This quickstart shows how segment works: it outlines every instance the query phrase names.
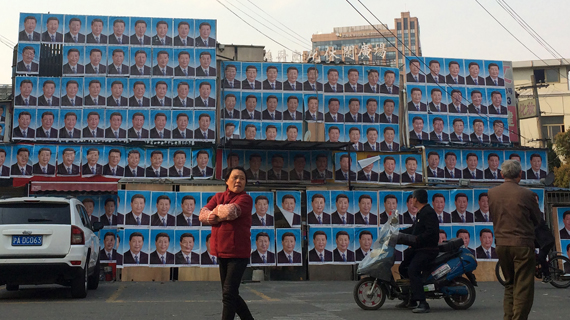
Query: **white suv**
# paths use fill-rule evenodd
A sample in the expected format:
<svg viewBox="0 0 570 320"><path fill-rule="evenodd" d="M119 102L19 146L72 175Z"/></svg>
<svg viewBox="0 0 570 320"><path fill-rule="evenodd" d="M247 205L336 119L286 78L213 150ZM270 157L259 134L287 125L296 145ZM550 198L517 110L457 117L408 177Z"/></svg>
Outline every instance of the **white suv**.
<svg viewBox="0 0 570 320"><path fill-rule="evenodd" d="M96 232L103 228L102 223L98 222L92 224L82 203L77 198L35 197L0 199L0 285L6 284L7 291L14 291L19 289L19 285L56 284L71 286L71 293L74 298L85 298L88 290L98 288L100 266L99 261L100 243Z"/></svg>

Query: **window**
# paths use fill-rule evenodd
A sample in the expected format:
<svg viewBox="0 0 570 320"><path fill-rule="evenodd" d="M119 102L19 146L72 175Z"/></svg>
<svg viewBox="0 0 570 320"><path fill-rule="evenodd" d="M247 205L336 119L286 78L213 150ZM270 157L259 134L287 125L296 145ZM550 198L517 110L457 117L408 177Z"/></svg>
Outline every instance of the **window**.
<svg viewBox="0 0 570 320"><path fill-rule="evenodd" d="M415 21L410 21L410 28L412 31L413 33L415 30Z"/></svg>
<svg viewBox="0 0 570 320"><path fill-rule="evenodd" d="M534 69L533 71L535 78L536 83L547 83L545 82L551 83L558 82L560 81L559 76L559 69L557 68L551 68L549 69Z"/></svg>
<svg viewBox="0 0 570 320"><path fill-rule="evenodd" d="M547 69L545 70L546 76L546 82L551 83L555 82L559 82L559 69Z"/></svg>
<svg viewBox="0 0 570 320"><path fill-rule="evenodd" d="M404 18L404 23L403 21L404 26L404 30L407 30L408 28L408 18Z"/></svg>
<svg viewBox="0 0 570 320"><path fill-rule="evenodd" d="M561 132L565 132L564 123L564 116L543 116L541 120L543 124L542 131L543 136L545 139L549 139L553 140L556 135Z"/></svg>
<svg viewBox="0 0 570 320"><path fill-rule="evenodd" d="M402 25L401 22L397 22L397 29L400 30L402 29Z"/></svg>
<svg viewBox="0 0 570 320"><path fill-rule="evenodd" d="M68 203L7 203L0 205L0 224L71 224L70 211L70 207Z"/></svg>

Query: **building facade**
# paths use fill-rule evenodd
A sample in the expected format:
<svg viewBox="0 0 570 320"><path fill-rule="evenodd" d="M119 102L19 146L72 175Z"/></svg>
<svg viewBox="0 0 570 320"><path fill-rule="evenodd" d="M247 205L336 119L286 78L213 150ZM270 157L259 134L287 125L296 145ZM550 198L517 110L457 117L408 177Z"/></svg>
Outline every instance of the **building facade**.
<svg viewBox="0 0 570 320"><path fill-rule="evenodd" d="M532 85L531 78L533 74L538 85L538 94L540 109L540 121L535 117L528 118L520 120L521 145L532 147L537 147L546 146L546 141L550 140L552 141L557 133L564 132L570 128L570 94L568 76L570 69L570 59L550 59L545 61L539 60L521 61L513 62L513 73L515 87L518 93L519 109L519 118L524 118L524 113L532 113L532 110L522 106L525 100L533 99L533 89L528 87ZM542 134L542 142L540 138L539 130Z"/></svg>
<svg viewBox="0 0 570 320"><path fill-rule="evenodd" d="M311 39L312 45L312 52L304 52L304 61L314 60L328 62L343 62L349 64L365 64L384 65L394 67L400 67L404 62L404 57L397 50L407 55L422 55L420 40L420 31L418 18L410 16L410 12L402 12L400 17L394 19L394 30L383 24L358 26L338 27L334 28L333 32L325 34L313 34Z"/></svg>

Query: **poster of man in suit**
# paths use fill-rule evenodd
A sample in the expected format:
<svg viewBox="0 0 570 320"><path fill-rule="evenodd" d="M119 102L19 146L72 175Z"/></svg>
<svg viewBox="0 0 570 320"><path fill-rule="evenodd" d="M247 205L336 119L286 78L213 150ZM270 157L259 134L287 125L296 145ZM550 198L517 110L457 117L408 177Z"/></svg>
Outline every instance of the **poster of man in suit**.
<svg viewBox="0 0 570 320"><path fill-rule="evenodd" d="M470 127L469 118L466 116L458 116L454 115L449 117L449 122L453 129L449 136L451 142L459 142L457 143L465 142L469 142L470 138L468 133L470 132Z"/></svg>
<svg viewBox="0 0 570 320"><path fill-rule="evenodd" d="M428 198L431 202L432 206L436 212L440 225L445 224L451 224L451 215L449 212L449 191L445 190L428 190Z"/></svg>
<svg viewBox="0 0 570 320"><path fill-rule="evenodd" d="M261 116L263 120L272 120L272 121L276 120L278 121L283 119L283 112L282 114L283 106L283 98L282 94L278 93L262 93L262 100L265 104Z"/></svg>
<svg viewBox="0 0 570 320"><path fill-rule="evenodd" d="M429 178L444 178L445 174L444 169L442 168L444 164L442 154L442 150L434 149L427 152L428 164L427 173Z"/></svg>
<svg viewBox="0 0 570 320"><path fill-rule="evenodd" d="M168 176L168 171L166 167L168 163L169 154L167 149L147 149L147 166L145 170L145 175L148 179L149 177L154 178L164 178Z"/></svg>
<svg viewBox="0 0 570 320"><path fill-rule="evenodd" d="M38 106L51 107L56 107L60 105L60 79L51 77L39 77L38 80L38 88L42 88L43 94L38 97Z"/></svg>
<svg viewBox="0 0 570 320"><path fill-rule="evenodd" d="M10 146L0 146L0 179L8 179L10 176L11 156L12 147Z"/></svg>
<svg viewBox="0 0 570 320"><path fill-rule="evenodd" d="M169 177L176 179L181 178L189 178L191 175L192 160L191 153L189 148L170 148L169 151L170 155L169 156L169 166L168 173Z"/></svg>
<svg viewBox="0 0 570 320"><path fill-rule="evenodd" d="M84 148L82 148L82 160L81 175L86 177L98 175L102 175L103 164L105 163L104 158L104 146L98 145L93 146L87 146Z"/></svg>
<svg viewBox="0 0 570 320"><path fill-rule="evenodd" d="M130 59L129 52L129 47L123 45L121 46L109 46L108 49L109 63L107 67L107 72L108 76L118 76L116 77L124 76L128 76L129 72Z"/></svg>
<svg viewBox="0 0 570 320"><path fill-rule="evenodd" d="M307 219L307 224L315 226L330 226L331 222L330 207L330 191L307 191L307 212L308 210Z"/></svg>
<svg viewBox="0 0 570 320"><path fill-rule="evenodd" d="M482 151L476 150L470 150L467 153L463 152L463 154L466 166L463 171L462 175L464 179L471 179L476 180L484 179L484 171L483 164Z"/></svg>
<svg viewBox="0 0 570 320"><path fill-rule="evenodd" d="M243 67L242 73L245 74L245 79L241 83L241 88L244 90L262 90L261 75L261 63L248 63L248 65L242 64L242 69Z"/></svg>
<svg viewBox="0 0 570 320"><path fill-rule="evenodd" d="M194 30L195 39L194 43L195 47L216 47L216 21L214 20L196 19L195 22L195 32Z"/></svg>
<svg viewBox="0 0 570 320"><path fill-rule="evenodd" d="M489 211L489 207L488 190L486 189L474 189L474 201L477 201L473 209L478 208L474 212L474 223L492 223Z"/></svg>
<svg viewBox="0 0 570 320"><path fill-rule="evenodd" d="M441 73L443 61L445 59L441 58L424 58L424 59L427 63L427 67L426 72L427 70L426 81L428 83L434 83L436 84L445 83L445 78Z"/></svg>
<svg viewBox="0 0 570 320"><path fill-rule="evenodd" d="M357 207L354 203L353 192L351 191L331 191L331 211L336 210L331 213L331 223L334 225L340 225L344 226L348 225L352 226L354 223L354 216L353 212L355 212Z"/></svg>
<svg viewBox="0 0 570 320"><path fill-rule="evenodd" d="M311 180L324 180L333 178L333 162L332 164L330 153L322 151L315 151L311 153Z"/></svg>
<svg viewBox="0 0 570 320"><path fill-rule="evenodd" d="M220 132L223 132L223 136L220 139L220 144L225 145L223 144L227 144L230 140L235 139L240 139L240 124L239 120L223 120L222 119L221 124Z"/></svg>
<svg viewBox="0 0 570 320"><path fill-rule="evenodd" d="M274 227L274 192L251 192L248 194L252 197L254 204L252 218L252 226L259 227Z"/></svg>
<svg viewBox="0 0 570 320"><path fill-rule="evenodd" d="M333 264L354 264L355 260L354 248L353 244L354 234L354 228L343 228L335 227L332 229L336 245L333 251Z"/></svg>
<svg viewBox="0 0 570 320"><path fill-rule="evenodd" d="M173 48L158 48L153 51L153 64L152 75L159 77L170 77L174 75L173 71L174 67L174 63Z"/></svg>
<svg viewBox="0 0 570 320"><path fill-rule="evenodd" d="M174 34L173 45L176 47L194 47L194 19L177 19L175 18L173 22L173 28Z"/></svg>
<svg viewBox="0 0 570 320"><path fill-rule="evenodd" d="M151 191L129 190L126 192L125 205L125 211L127 212L124 217L124 224L128 225L144 227L148 227L150 225L151 203Z"/></svg>
<svg viewBox="0 0 570 320"><path fill-rule="evenodd" d="M346 82L344 85L344 93L360 93L364 92L363 84L363 67L359 66L346 66L344 70L346 78L345 77Z"/></svg>
<svg viewBox="0 0 570 320"><path fill-rule="evenodd" d="M486 60L484 64L485 64L485 86L504 87L505 84L503 69L503 63L500 61L490 61Z"/></svg>
<svg viewBox="0 0 570 320"><path fill-rule="evenodd" d="M358 168L360 169L357 173L357 180L361 182L379 182L379 169L380 169L378 161L369 161L365 158L370 158L376 156L373 154L368 154L364 153L358 157L365 156L360 159L358 163Z"/></svg>
<svg viewBox="0 0 570 320"><path fill-rule="evenodd" d="M42 176L49 176L53 177L56 173L57 151L58 146L52 145L40 145L36 144L32 154L30 154L30 159L33 164L32 169L32 174Z"/></svg>
<svg viewBox="0 0 570 320"><path fill-rule="evenodd" d="M144 149L138 148L126 148L125 151L127 158L127 164L125 167L125 177L133 178L137 178L137 177L141 178L145 176L146 160L146 154Z"/></svg>
<svg viewBox="0 0 570 320"><path fill-rule="evenodd" d="M378 209L377 192L359 191L354 193L354 198L358 209L354 215L355 225L378 226Z"/></svg>
<svg viewBox="0 0 570 320"><path fill-rule="evenodd" d="M175 232L175 236L173 240L174 244L175 260L175 265L182 267L200 266L200 230L181 230L177 229Z"/></svg>
<svg viewBox="0 0 570 320"><path fill-rule="evenodd" d="M372 249L372 245L377 238L378 228L355 228L354 233L353 247L355 248L355 261L358 262L362 261L363 259L371 253Z"/></svg>
<svg viewBox="0 0 570 320"><path fill-rule="evenodd" d="M400 90L399 85L400 84L399 79L399 70L395 68L390 68L382 67L382 72L381 73L383 76L383 83L380 87L380 93L382 93L397 96Z"/></svg>
<svg viewBox="0 0 570 320"><path fill-rule="evenodd" d="M18 42L39 42L41 38L41 33L40 35L41 27L41 14L25 13L20 13L20 18L18 38Z"/></svg>
<svg viewBox="0 0 570 320"><path fill-rule="evenodd" d="M292 168L289 172L289 180L291 181L295 180L296 181L307 181L311 180L310 167L310 153L304 152L290 152L290 159L289 168Z"/></svg>
<svg viewBox="0 0 570 320"><path fill-rule="evenodd" d="M563 208L557 208L558 212L558 219L559 235L559 239L564 240L569 240L570 238L570 212L569 208L565 207L567 208L561 207Z"/></svg>
<svg viewBox="0 0 570 320"><path fill-rule="evenodd" d="M14 106L23 106L28 107L37 105L37 78L33 77L28 78L26 77L16 77L16 86L14 102Z"/></svg>
<svg viewBox="0 0 570 320"><path fill-rule="evenodd" d="M323 91L323 66L321 65L303 64L302 66L303 70L301 74L301 79L299 80L303 82L303 90L316 93Z"/></svg>
<svg viewBox="0 0 570 320"><path fill-rule="evenodd" d="M195 77L195 61L194 50L184 49L174 49L174 55L177 59L176 67L174 69L174 77L182 77L184 78L189 77Z"/></svg>
<svg viewBox="0 0 570 320"><path fill-rule="evenodd" d="M483 155L483 159L485 163L484 166L485 167L484 172L484 179L495 180L502 180L503 178L500 167L502 162L504 161L504 155L502 150L484 150Z"/></svg>
<svg viewBox="0 0 570 320"><path fill-rule="evenodd" d="M150 237L150 230L146 229L125 229L123 238L125 242L123 245L123 266L134 265L140 266L141 265L148 265L149 263Z"/></svg>
<svg viewBox="0 0 570 320"><path fill-rule="evenodd" d="M151 193L151 209L150 226L163 228L175 226L175 217L174 213L175 203L175 196L174 192L157 192L155 191Z"/></svg>
<svg viewBox="0 0 570 320"><path fill-rule="evenodd" d="M86 90L88 93L84 98L84 105L87 107L105 107L107 101L106 92L106 78L102 77L95 78L88 78L86 83L87 87Z"/></svg>
<svg viewBox="0 0 570 320"><path fill-rule="evenodd" d="M128 110L129 120L128 118L130 128L128 129L127 134L128 139L132 141L143 140L149 139L150 123L150 113L148 109L140 109L134 108Z"/></svg>
<svg viewBox="0 0 570 320"><path fill-rule="evenodd" d="M152 30L151 32L152 36L152 43L153 47L158 47L171 46L173 45L172 36L173 31L172 28L173 19L161 18L152 18L152 26L151 24Z"/></svg>
<svg viewBox="0 0 570 320"><path fill-rule="evenodd" d="M406 74L406 82L411 83L425 83L426 66L425 65L424 58L419 57L417 58L409 59L407 63L407 70L411 70Z"/></svg>
<svg viewBox="0 0 570 320"><path fill-rule="evenodd" d="M357 176L356 175L356 154L352 153L351 154L340 152L334 153L335 161L335 180L344 181L348 181L349 179L352 181L356 181Z"/></svg>
<svg viewBox="0 0 570 320"><path fill-rule="evenodd" d="M309 241L309 258L308 260L310 265L320 265L330 263L332 263L333 259L332 250L333 250L332 233L332 228L328 227L311 227L309 237L313 241Z"/></svg>
<svg viewBox="0 0 570 320"><path fill-rule="evenodd" d="M61 107L81 107L83 104L84 90L84 79L77 77L65 77L61 79L62 96L61 99ZM65 94L63 93L65 89Z"/></svg>
<svg viewBox="0 0 570 320"><path fill-rule="evenodd" d="M474 223L474 218L472 209L473 205L473 190L452 190L450 193L450 198L454 200L455 204L455 210L451 212L452 223Z"/></svg>
<svg viewBox="0 0 570 320"><path fill-rule="evenodd" d="M61 148L58 148L58 153L57 160L58 158L57 173L58 176L76 176L80 175L81 157L81 146L75 146L67 145Z"/></svg>
<svg viewBox="0 0 570 320"><path fill-rule="evenodd" d="M402 155L403 163L405 167L405 172L402 173L401 180L402 183L417 183L422 181L423 177L423 173L422 169L423 167L422 160L421 156L417 155Z"/></svg>
<svg viewBox="0 0 570 320"><path fill-rule="evenodd" d="M251 233L251 265L254 266L275 265L276 260L275 257L275 234L274 229L270 229L252 228Z"/></svg>
<svg viewBox="0 0 570 320"><path fill-rule="evenodd" d="M283 81L283 91L303 91L302 84L299 80L299 73L303 67L298 64L284 64L283 69L285 73Z"/></svg>
<svg viewBox="0 0 570 320"><path fill-rule="evenodd" d="M175 210L176 214L176 225L178 228L183 227L199 227L201 224L199 220L199 211L201 208L201 200L200 193L184 192L176 192L176 206ZM199 246L199 234L197 239L196 237L196 245Z"/></svg>
<svg viewBox="0 0 570 320"><path fill-rule="evenodd" d="M489 100L488 111L490 115L500 115L504 116L507 115L506 98L506 93L505 89L501 88L487 88L486 92Z"/></svg>
<svg viewBox="0 0 570 320"><path fill-rule="evenodd" d="M12 136L14 140L33 140L35 136L36 120L36 109L20 108L16 107L14 110L14 127ZM17 126L15 125L17 120Z"/></svg>
<svg viewBox="0 0 570 320"><path fill-rule="evenodd" d="M412 124L412 129L409 133L409 138L411 143L420 143L425 140L429 140L428 132L430 131L430 125L428 121L428 117L427 114L408 113L409 124Z"/></svg>
<svg viewBox="0 0 570 320"><path fill-rule="evenodd" d="M431 124L432 130L429 134L429 139L433 141L444 143L449 142L449 130L448 115L428 115L428 120Z"/></svg>
<svg viewBox="0 0 570 320"><path fill-rule="evenodd" d="M200 231L200 235L201 249L202 252L200 256L200 263L201 267L218 267L219 262L218 261L218 257L213 255L210 250L211 228L204 229L203 227Z"/></svg>
<svg viewBox="0 0 570 320"><path fill-rule="evenodd" d="M408 103L407 108L409 112L422 112L422 113L427 111L427 94L426 87L422 85L408 85Z"/></svg>
<svg viewBox="0 0 570 320"><path fill-rule="evenodd" d="M199 110L201 111L196 110L195 115L195 126L196 128L194 132L194 140L215 140L216 136L215 135L215 121L216 123L215 114L215 110Z"/></svg>
<svg viewBox="0 0 570 320"><path fill-rule="evenodd" d="M150 133L150 139L165 140L171 140L171 129L172 125L171 112L170 110L163 110L159 109L157 110L151 110L150 115L151 126Z"/></svg>
<svg viewBox="0 0 570 320"><path fill-rule="evenodd" d="M87 17L87 21L86 26L90 28L91 32L87 34L86 39L87 44L107 44L108 40L108 20L109 20L107 16L91 16L91 15Z"/></svg>
<svg viewBox="0 0 570 320"><path fill-rule="evenodd" d="M63 20L64 16L61 14L48 14L42 14L42 23L46 26L42 29L44 30L41 37L41 42L46 43L63 43L63 31L64 25Z"/></svg>
<svg viewBox="0 0 570 320"><path fill-rule="evenodd" d="M530 165L526 171L526 178L529 179L539 180L545 178L547 170L546 157L546 151L527 152L526 151L527 159L527 165Z"/></svg>
<svg viewBox="0 0 570 320"><path fill-rule="evenodd" d="M299 227L301 223L301 196L300 192L290 191L277 191L276 196L276 204L279 210L275 212L274 219L275 217L275 228L292 228Z"/></svg>
<svg viewBox="0 0 570 320"><path fill-rule="evenodd" d="M381 104L384 112L380 113L379 120L380 123L389 124L399 124L399 115L398 117L399 111L399 99L396 97L391 97L387 98L385 97L381 97Z"/></svg>
<svg viewBox="0 0 570 320"><path fill-rule="evenodd" d="M104 131L103 124L105 120L105 109L86 109L83 114L81 126L83 128L82 132L82 136L84 140L99 140L104 139Z"/></svg>
<svg viewBox="0 0 570 320"><path fill-rule="evenodd" d="M465 64L468 70L468 74L465 79L466 85L471 86L484 86L485 84L485 79L481 76L480 75L480 69L483 65L483 61L481 60L465 60Z"/></svg>
<svg viewBox="0 0 570 320"><path fill-rule="evenodd" d="M130 53L130 77L149 77L151 74L151 47L132 47Z"/></svg>
<svg viewBox="0 0 570 320"><path fill-rule="evenodd" d="M17 145L12 148L13 152L13 156L12 161L13 163L10 169L10 175L13 177L17 176L20 177L28 177L32 176L32 164L30 160L31 152L33 152L33 145Z"/></svg>
<svg viewBox="0 0 570 320"><path fill-rule="evenodd" d="M475 248L475 227L473 226L465 225L456 225L452 226L452 235L458 238L462 238L464 242L464 246L475 256Z"/></svg>
<svg viewBox="0 0 570 320"><path fill-rule="evenodd" d="M277 266L298 266L302 265L301 250L301 230L296 228L286 228L282 229L276 229L276 240L277 262Z"/></svg>
<svg viewBox="0 0 570 320"><path fill-rule="evenodd" d="M198 77L216 77L216 68L212 66L216 66L215 50L211 49L202 49L196 51L196 65L195 75Z"/></svg>
<svg viewBox="0 0 570 320"><path fill-rule="evenodd" d="M116 249L117 239L118 230L108 229L102 232L102 237L100 237L100 241L101 241L100 245L101 249L99 253L100 261L104 263L116 262L118 266L123 264L123 257L121 253Z"/></svg>
<svg viewBox="0 0 570 320"><path fill-rule="evenodd" d="M65 31L68 31L64 35L64 43L79 44L84 44L86 41L86 16L65 15Z"/></svg>
<svg viewBox="0 0 570 320"><path fill-rule="evenodd" d="M41 108L37 110L38 122L38 126L36 130L36 140L58 140L59 120L60 110L54 109L47 109Z"/></svg>
<svg viewBox="0 0 570 320"><path fill-rule="evenodd" d="M344 88L342 84L344 83L344 74L342 71L342 67L336 66L324 66L323 72L327 75L327 81L324 85L324 91L327 93L344 93Z"/></svg>
<svg viewBox="0 0 570 320"><path fill-rule="evenodd" d="M245 158L249 160L245 165L246 171L246 176L249 181L265 181L267 178L266 157L266 153L262 151L254 150L246 150L245 153Z"/></svg>
<svg viewBox="0 0 570 320"><path fill-rule="evenodd" d="M446 70L443 72L447 74L445 79L447 84L450 84L451 86L458 85L465 85L464 69L465 71L464 65L464 61L461 59L448 59L444 59L445 63Z"/></svg>
<svg viewBox="0 0 570 320"><path fill-rule="evenodd" d="M461 150L453 150L447 149L444 155L444 160L445 164L444 171L444 177L447 179L461 179L462 177L463 159L461 154Z"/></svg>
<svg viewBox="0 0 570 320"><path fill-rule="evenodd" d="M211 178L214 174L212 160L212 149L192 149L192 163L194 166L192 169L192 176L196 179L200 179Z"/></svg>
<svg viewBox="0 0 570 320"><path fill-rule="evenodd" d="M105 158L107 162L102 169L102 175L110 177L115 178L124 176L125 166L125 160L126 156L124 147L118 146L109 145L105 147Z"/></svg>
<svg viewBox="0 0 570 320"><path fill-rule="evenodd" d="M126 133L127 133L127 109L116 109L107 111L106 110L105 119L105 139L112 141L125 140L127 137Z"/></svg>
<svg viewBox="0 0 570 320"><path fill-rule="evenodd" d="M222 79L221 84L222 88L229 89L241 89L242 71L241 62L237 62L231 61L233 62L222 62L222 67L224 70L224 79Z"/></svg>
<svg viewBox="0 0 570 320"><path fill-rule="evenodd" d="M216 93L216 85L214 79L201 79L197 80L195 85L196 87L195 91L196 96L194 102L195 100L195 107L211 108L212 109L216 107L216 101L215 97Z"/></svg>
<svg viewBox="0 0 570 320"><path fill-rule="evenodd" d="M130 44L133 46L151 46L151 35L152 37L151 28L151 18L139 17L130 17L130 27L133 31L130 37Z"/></svg>
<svg viewBox="0 0 570 320"><path fill-rule="evenodd" d="M111 16L109 19L109 29L108 43L114 45L130 45L130 40L129 38L131 34L130 23L130 17L118 17Z"/></svg>
<svg viewBox="0 0 570 320"><path fill-rule="evenodd" d="M181 141L188 142L193 139L194 127L195 124L193 119L194 113L190 111L173 111L172 114L173 120L176 123L173 123L172 136L173 139L178 139Z"/></svg>
<svg viewBox="0 0 570 320"><path fill-rule="evenodd" d="M476 224L475 229L476 240L475 244L476 248L476 256L475 254L477 260L498 260L498 256L495 249L494 244L494 236L493 227L490 225L481 226Z"/></svg>

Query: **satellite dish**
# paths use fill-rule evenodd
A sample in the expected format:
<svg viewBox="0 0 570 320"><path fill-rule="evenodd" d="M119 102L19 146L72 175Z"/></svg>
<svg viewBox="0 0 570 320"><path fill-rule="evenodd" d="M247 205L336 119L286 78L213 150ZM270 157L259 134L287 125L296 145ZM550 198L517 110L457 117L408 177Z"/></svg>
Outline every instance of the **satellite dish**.
<svg viewBox="0 0 570 320"><path fill-rule="evenodd" d="M555 179L555 176L553 172L549 172L544 179L541 179L541 183L542 182L547 186L551 186L553 183ZM545 181L542 181L543 180Z"/></svg>
<svg viewBox="0 0 570 320"><path fill-rule="evenodd" d="M311 131L307 131L304 135L304 137L303 141L310 141L311 137Z"/></svg>

